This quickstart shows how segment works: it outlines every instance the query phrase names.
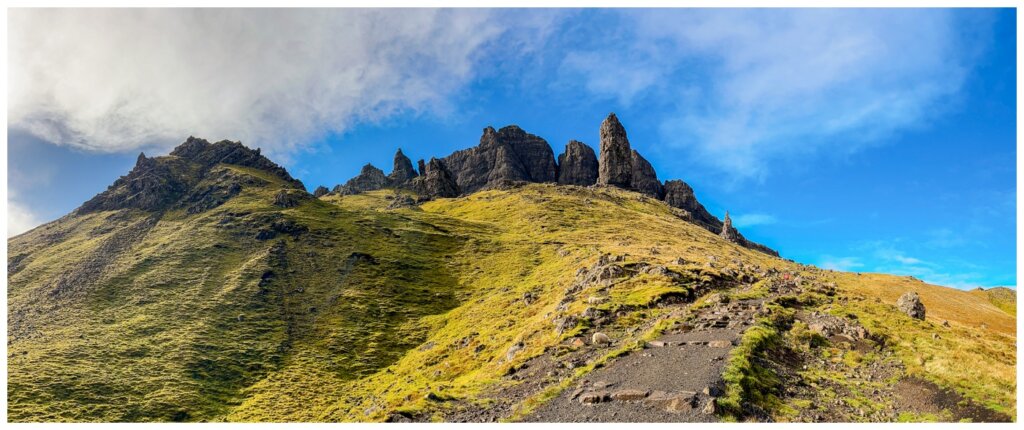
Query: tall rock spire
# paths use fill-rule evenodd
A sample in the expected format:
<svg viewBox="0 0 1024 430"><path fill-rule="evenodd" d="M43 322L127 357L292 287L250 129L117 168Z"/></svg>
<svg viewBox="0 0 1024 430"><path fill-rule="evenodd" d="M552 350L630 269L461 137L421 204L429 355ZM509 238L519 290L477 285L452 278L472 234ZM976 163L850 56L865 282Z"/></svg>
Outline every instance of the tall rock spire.
<svg viewBox="0 0 1024 430"><path fill-rule="evenodd" d="M614 113L610 113L600 126L600 151L598 184L616 186L624 188L630 188L632 184L632 175L631 148L625 130Z"/></svg>
<svg viewBox="0 0 1024 430"><path fill-rule="evenodd" d="M410 159L406 156L399 147L394 157L393 171L389 174L389 178L392 184L399 185L408 181L416 177L417 174Z"/></svg>
<svg viewBox="0 0 1024 430"><path fill-rule="evenodd" d="M726 211L721 232L720 237L731 242L740 242L740 237L737 230L732 226L732 222L730 217L728 211Z"/></svg>

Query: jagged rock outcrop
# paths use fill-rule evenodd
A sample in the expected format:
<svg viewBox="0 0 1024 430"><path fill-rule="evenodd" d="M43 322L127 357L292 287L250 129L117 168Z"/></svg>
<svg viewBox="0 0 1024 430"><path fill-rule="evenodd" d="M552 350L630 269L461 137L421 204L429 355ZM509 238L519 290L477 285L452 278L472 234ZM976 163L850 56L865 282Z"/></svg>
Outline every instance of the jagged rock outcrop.
<svg viewBox="0 0 1024 430"><path fill-rule="evenodd" d="M414 179L413 184L413 189L418 193L424 196L432 198L442 198L455 197L459 195L460 191L459 187L451 173L442 161L435 158L431 158L430 162L426 164L423 174Z"/></svg>
<svg viewBox="0 0 1024 430"><path fill-rule="evenodd" d="M926 313L925 307L921 301L919 295L915 292L911 291L904 294L900 297L896 303L898 309L912 318L924 321Z"/></svg>
<svg viewBox="0 0 1024 430"><path fill-rule="evenodd" d="M632 157L630 145L624 128L614 113L610 113L600 126L600 150L598 184L602 185L615 186L628 189L632 184Z"/></svg>
<svg viewBox="0 0 1024 430"><path fill-rule="evenodd" d="M630 159L631 165L631 183L630 188L639 192L658 199L662 199L663 193L662 183L657 179L655 171L649 162L640 155L636 150L632 150Z"/></svg>
<svg viewBox="0 0 1024 430"><path fill-rule="evenodd" d="M167 156L150 158L141 153L131 171L117 180L105 190L83 204L75 212L80 214L98 211L125 209L129 208L150 211L166 210L177 205L184 197L189 196L189 203L201 203L197 205L189 205L190 211L203 211L215 206L239 192L239 184L228 183L218 178L218 190L191 190L194 186L213 172L224 177L223 173L214 167L223 164L234 165L259 169L277 176L294 188L303 189L302 183L290 176L286 170L261 155L259 149L249 149L238 142L224 141L212 143L200 138L190 137Z"/></svg>
<svg viewBox="0 0 1024 430"><path fill-rule="evenodd" d="M135 166L127 175L122 176L105 190L84 203L75 212L79 213L131 208L152 211L160 210L168 207L182 197L189 189L189 179L179 173L186 169L185 161L177 158L158 160L154 158L147 158L144 153L140 153Z"/></svg>
<svg viewBox="0 0 1024 430"><path fill-rule="evenodd" d="M527 132L512 124L497 131L492 127L485 128L478 146L468 149L455 152L442 160L462 192L469 193L510 182L556 182L556 167L553 152L545 140Z"/></svg>
<svg viewBox="0 0 1024 430"><path fill-rule="evenodd" d="M659 182L655 169L639 152L631 149L625 129L613 112L602 123L600 129L600 160L591 148L575 140L570 141L556 163L551 148L545 140L512 125L497 130L486 126L477 146L455 152L441 159L432 159L429 164L419 159L417 169L413 169L411 161L399 149L395 155L393 171L389 176L367 164L360 174L343 185L335 187L334 193L349 194L385 188L405 188L418 192L421 198L454 197L488 188L503 188L521 183L551 182L587 186L596 184L636 191L686 211L685 218L737 244L774 255L775 251L747 240L730 224L727 228L698 202L691 187L681 180Z"/></svg>
<svg viewBox="0 0 1024 430"><path fill-rule="evenodd" d="M316 188L313 194L314 196L318 198L323 196L329 193L330 192L328 188L322 185Z"/></svg>
<svg viewBox="0 0 1024 430"><path fill-rule="evenodd" d="M566 146L565 152L558 156L558 178L557 183L565 185L575 185L586 186L593 185L597 182L599 165L597 158L593 149L579 141L574 140L570 140Z"/></svg>
<svg viewBox="0 0 1024 430"><path fill-rule="evenodd" d="M709 213L706 209L696 198L693 190L688 184L681 180L669 180L664 183L663 189L664 191L664 201L670 206L687 211L691 216L692 220L710 231L717 233L721 231L722 223L718 218Z"/></svg>
<svg viewBox="0 0 1024 430"><path fill-rule="evenodd" d="M403 154L402 150L398 149L394 157L393 170L388 176L391 183L396 185L403 184L410 181L418 175L412 164L411 160Z"/></svg>
<svg viewBox="0 0 1024 430"><path fill-rule="evenodd" d="M335 188L334 192L340 194L357 194L362 192L371 191L387 188L392 185L383 171L368 163L362 167L360 174L347 181L344 185L340 185Z"/></svg>
<svg viewBox="0 0 1024 430"><path fill-rule="evenodd" d="M725 215L722 227L720 234L720 237L731 242L738 243L741 237L736 229L732 225L731 219L727 210Z"/></svg>
<svg viewBox="0 0 1024 430"><path fill-rule="evenodd" d="M260 149L251 149L246 147L239 142L224 140L215 143L211 143L203 139L190 136L185 142L174 149L170 154L199 164L207 169L217 164L230 164L254 168L272 173L299 188L304 188L301 182L293 178L285 169L261 155Z"/></svg>

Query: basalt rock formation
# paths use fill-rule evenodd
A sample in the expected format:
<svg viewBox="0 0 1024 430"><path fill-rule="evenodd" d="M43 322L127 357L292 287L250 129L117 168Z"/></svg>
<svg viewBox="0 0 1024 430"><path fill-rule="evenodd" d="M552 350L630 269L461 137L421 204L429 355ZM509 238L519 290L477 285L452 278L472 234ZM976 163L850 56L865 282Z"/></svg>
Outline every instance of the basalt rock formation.
<svg viewBox="0 0 1024 430"><path fill-rule="evenodd" d="M424 173L413 180L413 189L421 195L432 198L440 198L455 197L460 194L460 189L453 175L441 161L435 158L431 158L430 162L426 164Z"/></svg>
<svg viewBox="0 0 1024 430"><path fill-rule="evenodd" d="M336 186L333 192L340 194L357 194L363 192L377 190L387 188L391 186L391 182L387 176L382 171L371 164L367 164L362 167L360 174L348 181L343 185Z"/></svg>
<svg viewBox="0 0 1024 430"><path fill-rule="evenodd" d="M418 162L418 175L411 162L400 150L396 153L393 172L388 175L370 165L365 166L359 175L334 189L335 193L348 194L388 188L410 189L419 193L422 198L455 197L490 188L501 188L510 184L556 182L562 185L593 186L613 186L642 193L686 212L690 221L739 245L776 255L775 251L747 240L731 225L723 226L723 222L709 212L697 200L691 187L681 180L660 181L654 168L639 152L631 148L625 129L615 114L611 112L600 126L600 159L596 157L593 149L579 141L571 140L556 161L551 148L545 140L514 125L501 128L486 127L477 146L455 152L441 159L431 159L430 163Z"/></svg>
<svg viewBox="0 0 1024 430"><path fill-rule="evenodd" d="M127 175L121 177L105 190L86 202L76 210L77 214L130 208L151 211L158 211L185 206L191 214L217 205L216 200L223 200L237 193L244 184L238 183L235 176L214 168L219 165L232 165L262 170L280 178L294 188L304 190L303 184L290 176L286 170L260 154L260 149L249 149L240 143L226 140L214 143L190 136L186 141L177 147L167 156L148 158L141 152L135 166ZM211 175L217 175L217 186L211 189L193 190L194 185Z"/></svg>
<svg viewBox="0 0 1024 430"><path fill-rule="evenodd" d="M593 149L579 141L574 140L570 140L566 146L564 153L558 156L558 183L564 185L576 185L585 186L594 185L597 181L599 164Z"/></svg>
<svg viewBox="0 0 1024 430"><path fill-rule="evenodd" d="M602 123L600 127L600 159L598 184L630 189L632 185L632 157L630 145L624 128L613 112Z"/></svg>
<svg viewBox="0 0 1024 430"><path fill-rule="evenodd" d="M490 126L484 129L479 145L469 149L458 151L441 160L444 165L452 175L461 191L468 194L486 188L509 182L556 182L556 166L552 149L544 139L526 132L517 126L512 125L496 130Z"/></svg>
<svg viewBox="0 0 1024 430"><path fill-rule="evenodd" d="M402 184L410 181L418 175L412 164L410 159L404 155L401 149L398 149L394 157L393 171L388 176L389 181L393 184Z"/></svg>
<svg viewBox="0 0 1024 430"><path fill-rule="evenodd" d="M639 154L636 150L632 150L630 159L631 169L631 184L630 188L636 191L658 199L663 198L663 190L661 182L657 178L656 174L650 163Z"/></svg>
<svg viewBox="0 0 1024 430"><path fill-rule="evenodd" d="M681 180L669 180L664 183L664 201L670 206L685 210L691 215L692 221L715 233L720 232L722 227L722 222L712 215L706 209L696 198L693 190L688 184Z"/></svg>

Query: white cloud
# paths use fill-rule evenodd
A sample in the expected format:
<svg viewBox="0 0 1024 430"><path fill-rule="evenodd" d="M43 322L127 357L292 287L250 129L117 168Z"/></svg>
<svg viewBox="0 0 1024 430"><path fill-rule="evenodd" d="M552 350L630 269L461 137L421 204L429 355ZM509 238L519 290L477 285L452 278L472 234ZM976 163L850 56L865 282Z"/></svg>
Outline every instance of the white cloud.
<svg viewBox="0 0 1024 430"><path fill-rule="evenodd" d="M667 143L693 151L694 158L739 178L764 176L778 160L818 151L850 152L901 130L919 126L941 110L941 101L958 92L973 57L950 10L875 9L691 10L630 12L631 22L621 23L620 28L636 29L636 38L622 48L630 55L591 53L583 63L579 55L566 57L566 64L579 69L586 88L598 94L627 100L647 89L660 102L671 101L679 110L662 124ZM606 83L620 75L627 84L619 89Z"/></svg>
<svg viewBox="0 0 1024 430"><path fill-rule="evenodd" d="M824 255L818 263L819 266L825 269L841 271L849 271L864 266L857 258L851 257L836 257Z"/></svg>
<svg viewBox="0 0 1024 430"><path fill-rule="evenodd" d="M51 142L102 151L123 151L154 145L169 147L190 135L238 140L283 156L325 132L342 132L357 121L375 121L399 113L447 112L449 98L471 81L483 52L506 32L515 34L510 41L526 48L536 44L528 39L542 31L510 32L511 22L528 28L530 21L501 20L488 10L391 9L387 10L341 9L256 9L240 10L196 9L122 10L16 9L9 12L9 128L21 129Z"/></svg>
<svg viewBox="0 0 1024 430"><path fill-rule="evenodd" d="M737 228L741 228L759 225L765 225L777 223L777 219L772 215L757 213L752 213L750 214L742 214L734 216L732 218L733 225Z"/></svg>
<svg viewBox="0 0 1024 430"><path fill-rule="evenodd" d="M9 190L7 209L7 237L11 237L16 236L42 224L42 220L37 216L26 206L16 201L12 191Z"/></svg>

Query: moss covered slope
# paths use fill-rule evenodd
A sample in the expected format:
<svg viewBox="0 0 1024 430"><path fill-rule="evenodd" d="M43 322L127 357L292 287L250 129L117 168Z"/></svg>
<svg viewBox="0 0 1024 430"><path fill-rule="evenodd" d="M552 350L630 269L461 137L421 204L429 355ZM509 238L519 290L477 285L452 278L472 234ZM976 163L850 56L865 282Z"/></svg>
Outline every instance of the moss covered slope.
<svg viewBox="0 0 1024 430"><path fill-rule="evenodd" d="M503 376L530 358L565 341L573 332L555 330L556 319L587 307L583 295L563 302L577 272L606 253L694 272L708 261L738 261L767 269L811 271L834 280L842 293L874 299L849 305L871 330L891 333L909 357L924 350L930 357L914 370L1004 410L1013 410L1014 318L976 295L889 276L823 272L734 245L685 220L665 203L623 190L537 184L394 208L395 191L383 190L357 195L299 199L296 204L277 205L278 195L294 184L262 170L223 164L215 166L242 184L241 191L212 208L194 212L179 207L156 212L131 209L94 212L67 217L9 240L9 417L15 421L378 421L399 414L437 420L457 405L486 405L493 386L513 383ZM682 292L655 276L643 276L612 289L605 306L643 306L662 295ZM898 315L890 303L908 288L919 291L929 310L927 322L890 324ZM961 336L997 355L986 359L997 370L987 374L952 375L943 369L975 363L980 353L945 347ZM956 329L937 340L927 335L948 319ZM200 188L225 175L206 175Z"/></svg>

